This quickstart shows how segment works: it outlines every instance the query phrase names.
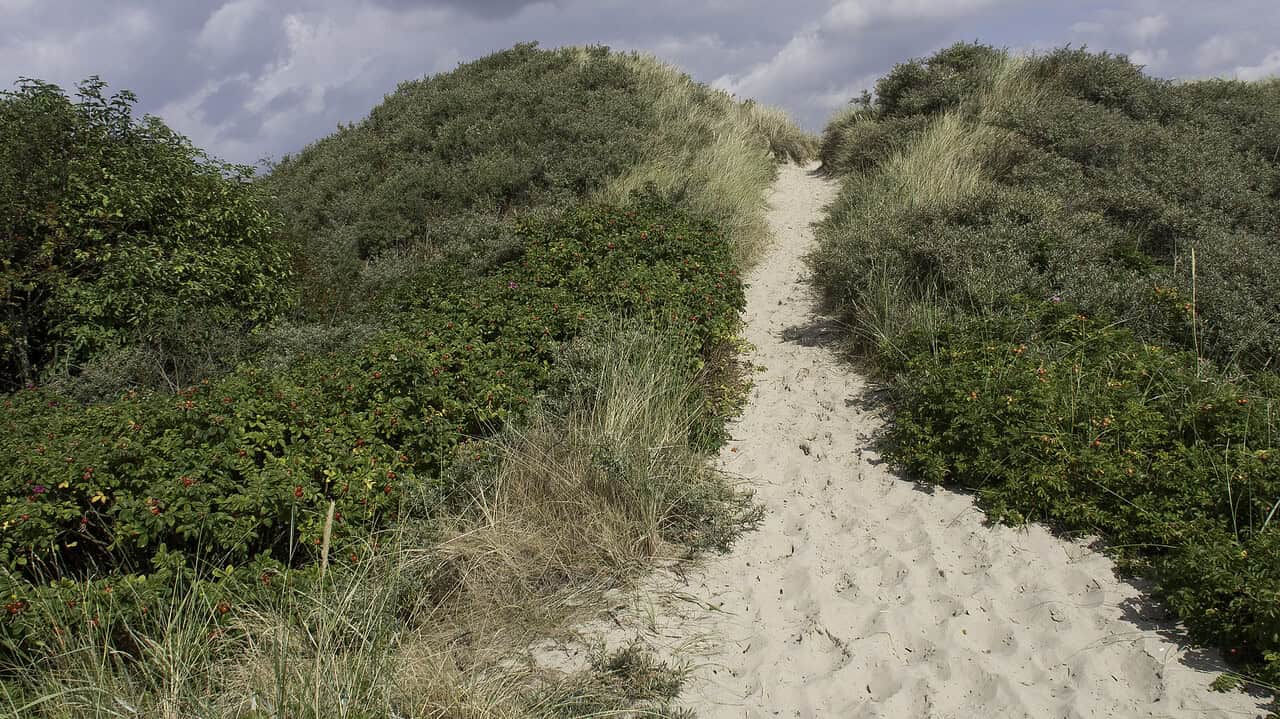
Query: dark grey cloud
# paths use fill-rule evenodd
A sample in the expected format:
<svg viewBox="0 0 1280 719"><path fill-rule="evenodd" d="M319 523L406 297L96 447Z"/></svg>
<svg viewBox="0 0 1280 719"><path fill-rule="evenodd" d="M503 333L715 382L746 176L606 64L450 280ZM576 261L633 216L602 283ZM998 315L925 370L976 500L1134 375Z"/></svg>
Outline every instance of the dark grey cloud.
<svg viewBox="0 0 1280 719"><path fill-rule="evenodd" d="M215 155L246 162L295 151L343 123L358 120L400 82L436 73L518 42L537 40L545 46L605 44L618 49L651 52L678 65L697 78L737 94L786 107L809 129L819 129L827 117L896 63L962 40L980 40L1024 52L1071 44L1129 54L1159 76L1186 78L1220 75L1252 78L1280 72L1280 43L1268 29L1280 26L1280 2L1257 0L1206 3L1195 0L1085 0L1071 4L1024 0L648 0L221 0L174 2L170 0L0 0L0 83L31 75L69 87L92 73L139 94L142 109L157 114Z"/></svg>
<svg viewBox="0 0 1280 719"><path fill-rule="evenodd" d="M225 82L201 101L197 108L203 119L210 124L219 125L234 121L240 116L244 115L242 109L252 94L253 88L248 78L237 78Z"/></svg>

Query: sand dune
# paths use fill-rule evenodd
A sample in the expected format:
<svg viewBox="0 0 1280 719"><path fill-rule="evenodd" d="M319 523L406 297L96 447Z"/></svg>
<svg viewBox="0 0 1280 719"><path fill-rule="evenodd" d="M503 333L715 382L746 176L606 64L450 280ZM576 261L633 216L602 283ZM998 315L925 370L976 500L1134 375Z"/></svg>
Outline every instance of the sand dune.
<svg viewBox="0 0 1280 719"><path fill-rule="evenodd" d="M862 377L835 357L827 341L834 335L815 310L801 258L812 240L811 224L834 195L834 186L797 166L784 167L770 199L775 246L750 279L746 333L762 366L749 406L720 457L724 469L752 483L769 512L760 529L742 538L731 554L659 574L608 622L610 636L637 634L663 652L695 657L698 666L682 697L702 717L1260 717L1260 698L1208 691L1218 657L1180 644L1177 629L1133 586L1115 579L1110 560L1083 544L1056 538L1042 528L988 527L969 495L921 488L891 472L872 448L883 421Z"/></svg>

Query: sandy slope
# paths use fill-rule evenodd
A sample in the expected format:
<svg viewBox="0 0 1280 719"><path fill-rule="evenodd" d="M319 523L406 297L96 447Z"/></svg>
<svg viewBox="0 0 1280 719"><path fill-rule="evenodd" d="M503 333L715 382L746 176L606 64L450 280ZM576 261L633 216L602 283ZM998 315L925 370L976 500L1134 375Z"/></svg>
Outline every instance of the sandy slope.
<svg viewBox="0 0 1280 719"><path fill-rule="evenodd" d="M1240 693L1220 694L1207 691L1216 659L1178 645L1176 628L1153 617L1159 613L1132 587L1115 579L1108 559L1082 545L1053 537L1042 528L988 527L968 495L922 489L890 472L870 446L883 421L867 398L865 381L824 346L830 336L815 310L801 258L812 241L811 225L834 195L834 186L796 166L784 167L770 198L775 245L749 280L746 334L763 366L749 405L721 456L722 467L752 483L769 511L760 529L742 538L731 553L683 573L656 574L643 598L610 616L611 634L641 633L651 645L676 655L704 657L682 697L702 717L1000 717L1259 716L1259 699Z"/></svg>

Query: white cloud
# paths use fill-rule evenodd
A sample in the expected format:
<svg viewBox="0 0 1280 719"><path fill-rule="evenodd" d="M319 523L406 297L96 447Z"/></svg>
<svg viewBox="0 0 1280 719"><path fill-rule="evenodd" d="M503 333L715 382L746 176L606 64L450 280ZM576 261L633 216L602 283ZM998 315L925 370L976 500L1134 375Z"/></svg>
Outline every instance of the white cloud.
<svg viewBox="0 0 1280 719"><path fill-rule="evenodd" d="M824 29L849 32L861 30L879 22L890 21L930 21L962 16L996 4L1001 0L840 0L826 13L821 23Z"/></svg>
<svg viewBox="0 0 1280 719"><path fill-rule="evenodd" d="M1080 34L1099 34L1105 31L1106 27L1101 22L1085 21L1080 21L1069 26L1069 30L1073 33Z"/></svg>
<svg viewBox="0 0 1280 719"><path fill-rule="evenodd" d="M769 60L758 64L741 76L726 75L717 79L712 85L743 97L763 96L782 85L811 78L820 65L831 56L825 52L823 39L815 28L811 28L796 35Z"/></svg>
<svg viewBox="0 0 1280 719"><path fill-rule="evenodd" d="M1218 34L1212 36L1198 46L1194 54L1194 60L1196 67L1202 71L1220 67L1240 60L1240 39L1232 36Z"/></svg>
<svg viewBox="0 0 1280 719"><path fill-rule="evenodd" d="M201 108L206 100L225 85L232 82L249 80L248 76L240 76L207 83L197 90L183 97L175 99L161 106L154 114L163 118L169 126L194 140L197 146L209 147L210 142L218 135L222 127L208 121ZM222 142L214 154L226 158L243 158L253 150L241 142L231 143Z"/></svg>
<svg viewBox="0 0 1280 719"><path fill-rule="evenodd" d="M1163 13L1157 15L1140 17L1133 25L1130 30L1131 35L1139 42L1146 43L1157 37L1167 30L1170 24L1167 16Z"/></svg>
<svg viewBox="0 0 1280 719"><path fill-rule="evenodd" d="M822 27L831 31L858 31L882 22L901 22L905 20L933 20L960 17L997 4L1003 0L841 0L823 15Z"/></svg>
<svg viewBox="0 0 1280 719"><path fill-rule="evenodd" d="M257 159L268 147L295 147L300 126L330 131L337 122L359 120L372 105L356 108L334 105L335 93L375 99L394 88L395 82L447 69L461 54L447 44L438 29L447 28L451 9L396 11L368 5L321 12L293 12L280 19L283 42L274 61L247 72L216 78L192 92L167 102L156 112L175 128L218 156L241 160ZM239 0L224 6L207 21L200 36L212 38L208 48L222 50L234 41L235 30L256 19L256 0ZM240 110L222 121L210 121L203 104L225 86L245 85ZM251 138L235 134L237 121L251 120L256 130ZM424 45L432 54L423 56ZM414 71L393 69L415 67Z"/></svg>
<svg viewBox="0 0 1280 719"><path fill-rule="evenodd" d="M713 84L740 97L754 97L766 102L804 108L795 114L806 124L820 122L863 90L873 88L875 80L895 63L937 48L939 42L955 35L953 23L962 18L1014 0L840 0L821 14L817 21L804 25L772 56L751 66L743 72L721 75ZM894 40L904 34L909 37L909 50ZM883 57L889 49L897 56ZM848 77L861 78L850 84Z"/></svg>
<svg viewBox="0 0 1280 719"><path fill-rule="evenodd" d="M234 51L239 45L246 29L263 8L259 0L234 0L223 5L207 19L196 39L196 44L205 49L220 53L228 53Z"/></svg>
<svg viewBox="0 0 1280 719"><path fill-rule="evenodd" d="M1128 53L1130 60L1135 64L1143 66L1149 71L1156 71L1160 69L1162 65L1166 64L1169 58L1169 51L1164 48L1144 48L1133 50Z"/></svg>
<svg viewBox="0 0 1280 719"><path fill-rule="evenodd" d="M15 44L0 47L0 70L4 75L0 82L6 84L20 76L33 77L57 84L68 90L75 84L91 75L98 74L107 77L103 68L122 68L136 62L131 51L132 47L146 42L158 29L154 18L144 9L132 8L113 13L109 22L83 28L61 35L27 33ZM93 54L84 53L84 48L94 48Z"/></svg>
<svg viewBox="0 0 1280 719"><path fill-rule="evenodd" d="M787 107L805 126L815 130L838 108L898 62L927 55L956 41L974 40L1017 49L1056 48L1067 42L1129 55L1159 75L1185 77L1215 75L1257 77L1280 72L1280 48L1261 29L1280 24L1280 4L1273 0L1241 0L1214 3L1192 0L1130 0L1126 2L1051 3L1029 0L773 0L449 0L133 0L105 3L82 0L0 0L0 85L21 76L40 77L68 88L87 75L99 74L114 87L138 91L141 111L159 112L174 127L217 155L241 161L294 150L342 123L360 119L395 83L440 71L522 41L538 39L546 46L598 43L655 54L736 94Z"/></svg>
<svg viewBox="0 0 1280 719"><path fill-rule="evenodd" d="M707 54L728 52L722 37L716 33L696 33L689 35L664 34L641 43L624 39L611 40L605 43L609 47L622 50L632 50L653 55L662 60L677 64L689 58Z"/></svg>
<svg viewBox="0 0 1280 719"><path fill-rule="evenodd" d="M879 74L871 74L863 77L859 80L834 89L819 93L813 97L813 102L829 114L846 106L851 102L858 99L864 90L870 91L874 89L875 83L879 78Z"/></svg>
<svg viewBox="0 0 1280 719"><path fill-rule="evenodd" d="M1242 80L1257 80L1270 77L1280 76L1280 49L1275 49L1267 54L1260 63L1250 66L1239 66L1235 68L1235 76Z"/></svg>

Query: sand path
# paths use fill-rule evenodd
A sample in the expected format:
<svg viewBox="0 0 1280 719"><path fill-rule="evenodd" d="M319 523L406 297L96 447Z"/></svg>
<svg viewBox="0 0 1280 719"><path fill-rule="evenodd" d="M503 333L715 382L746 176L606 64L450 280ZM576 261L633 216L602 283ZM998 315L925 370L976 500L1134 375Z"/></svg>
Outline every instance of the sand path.
<svg viewBox="0 0 1280 719"><path fill-rule="evenodd" d="M1261 700L1242 693L1209 692L1218 656L1178 644L1178 632L1134 587L1115 578L1110 560L1085 545L1054 537L1042 527L987 526L969 495L921 488L891 472L871 447L885 420L867 397L867 382L832 353L824 319L817 314L802 259L813 239L811 227L835 193L834 185L797 166L785 166L769 198L774 246L749 279L746 336L757 347L752 361L765 367L719 461L724 469L752 484L768 512L759 529L742 537L729 555L655 573L637 596L619 604L600 630L613 640L638 635L661 653L698 660L681 702L707 719L754 717L1260 717Z"/></svg>
<svg viewBox="0 0 1280 719"><path fill-rule="evenodd" d="M775 246L749 279L746 337L757 347L754 362L767 368L757 376L751 401L720 458L724 468L751 481L769 512L759 530L742 538L730 555L709 561L686 587L702 604L719 609L710 635L721 638L683 695L701 717L1002 717L1259 716L1258 699L1240 693L1218 694L1205 689L1215 675L1192 667L1216 663L1165 638L1177 630L1152 618L1157 611L1134 588L1115 579L1110 561L1083 545L1055 538L1042 528L988 527L969 496L945 491L927 492L891 473L869 446L884 420L865 403L866 381L825 347L825 325L816 312L801 258L812 243L812 225L835 195L835 185L795 166L785 166L769 198Z"/></svg>

